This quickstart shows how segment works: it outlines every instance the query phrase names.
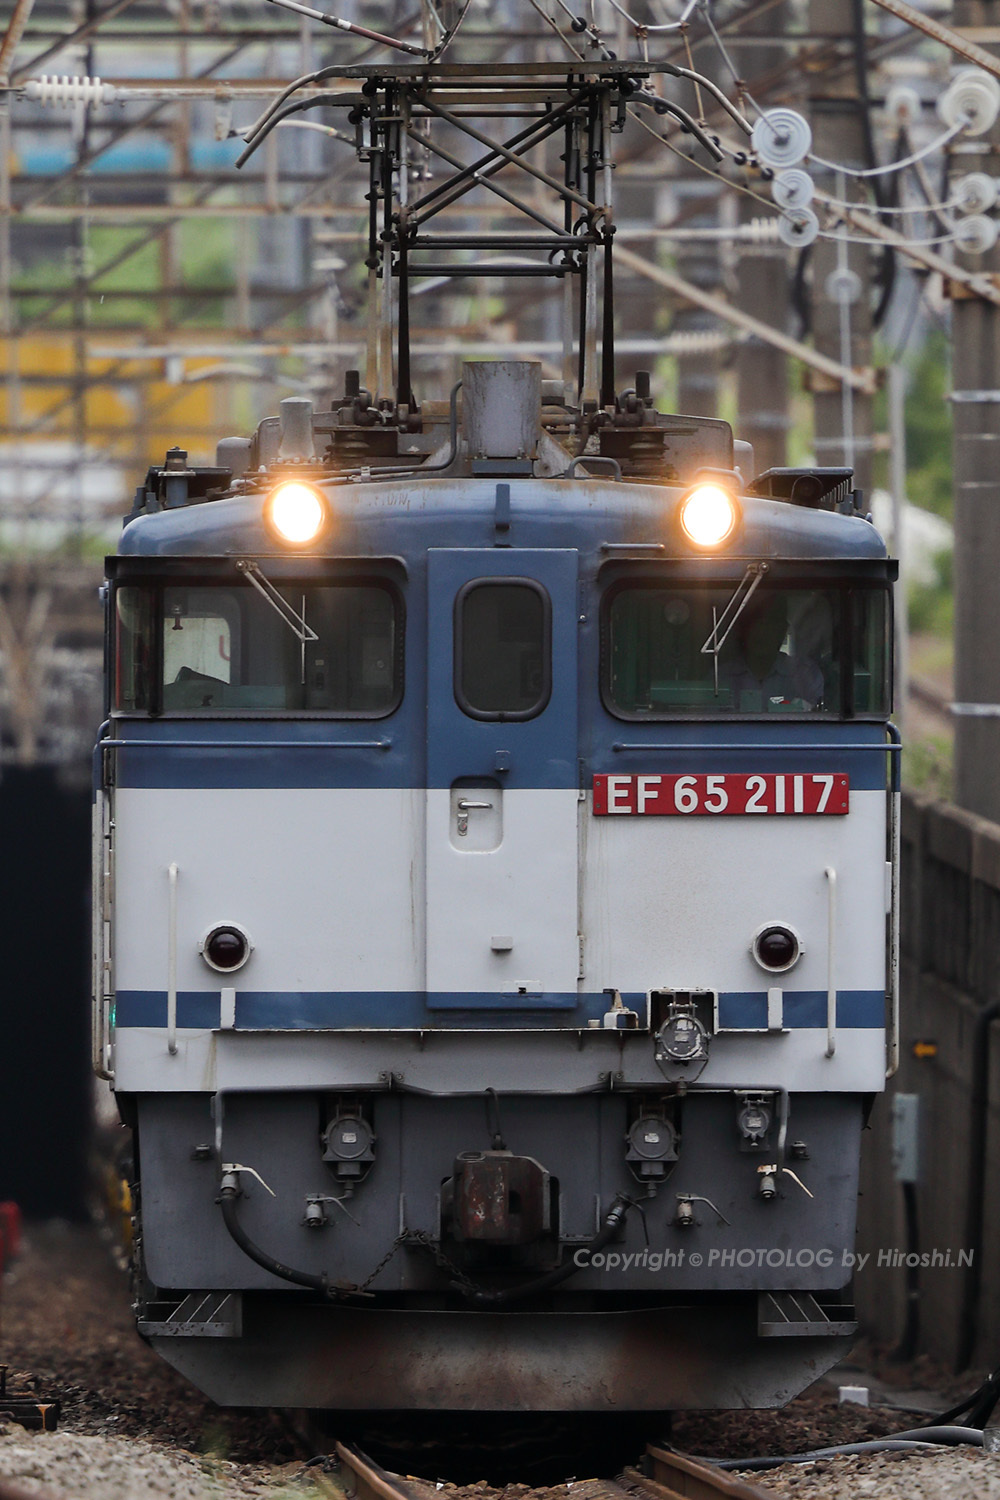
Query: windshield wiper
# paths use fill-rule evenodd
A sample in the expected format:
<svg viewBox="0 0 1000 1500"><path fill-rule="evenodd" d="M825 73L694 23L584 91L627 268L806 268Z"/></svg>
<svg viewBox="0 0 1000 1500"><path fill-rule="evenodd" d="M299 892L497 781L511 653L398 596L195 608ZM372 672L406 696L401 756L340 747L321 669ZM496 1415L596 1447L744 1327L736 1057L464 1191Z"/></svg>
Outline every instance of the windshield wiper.
<svg viewBox="0 0 1000 1500"><path fill-rule="evenodd" d="M717 658L722 648L768 569L768 563L754 563L749 565L722 613L721 618L716 618L716 611L713 606L713 628L700 650L700 654L711 654Z"/></svg>
<svg viewBox="0 0 1000 1500"><path fill-rule="evenodd" d="M303 617L287 602L274 585L263 573L257 563L251 559L237 559L235 567L242 572L248 581L275 611L302 645L318 641L319 637L308 625Z"/></svg>
<svg viewBox="0 0 1000 1500"><path fill-rule="evenodd" d="M712 609L713 627L700 649L700 654L712 654L713 660L714 694L719 695L719 657L721 650L757 588L768 570L768 563L750 563L722 613L721 618L717 617L716 606Z"/></svg>

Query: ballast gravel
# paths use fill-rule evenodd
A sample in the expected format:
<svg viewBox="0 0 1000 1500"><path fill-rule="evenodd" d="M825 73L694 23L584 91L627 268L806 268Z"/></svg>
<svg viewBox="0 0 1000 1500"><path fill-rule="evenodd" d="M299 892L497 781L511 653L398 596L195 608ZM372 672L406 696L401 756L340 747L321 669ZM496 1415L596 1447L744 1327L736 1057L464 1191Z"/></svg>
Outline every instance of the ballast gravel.
<svg viewBox="0 0 1000 1500"><path fill-rule="evenodd" d="M1000 1500L1000 1454L986 1453L980 1448L962 1447L927 1453L896 1453L838 1456L797 1465L787 1465L761 1473L745 1472L738 1476L766 1491L795 1500Z"/></svg>
<svg viewBox="0 0 1000 1500"><path fill-rule="evenodd" d="M314 1500L321 1495L342 1496L342 1491L327 1476L298 1462L281 1465L242 1465L151 1443L138 1438L105 1437L65 1431L31 1433L13 1425L0 1430L0 1494L5 1479L17 1485L20 1492L36 1494L48 1500Z"/></svg>
<svg viewBox="0 0 1000 1500"><path fill-rule="evenodd" d="M272 1413L221 1411L155 1356L133 1331L127 1280L96 1227L50 1224L29 1226L25 1252L2 1278L0 1364L9 1364L12 1389L63 1402L59 1431L39 1434L0 1424L0 1495L5 1484L51 1500L312 1500L319 1496L344 1500L344 1486L329 1462L303 1463L303 1444ZM924 1454L892 1454L831 1458L744 1476L763 1491L804 1500L1000 1500L1000 1456L969 1448ZM674 1421L673 1442L684 1451L720 1456L784 1453L876 1437L912 1424L913 1416L884 1407L838 1406L835 1391L816 1385L780 1412L684 1413ZM430 1500L588 1500L587 1469L565 1484L454 1484L431 1465ZM898 1372L913 1386L934 1384L931 1373L913 1365ZM403 1450L382 1460L395 1469L416 1456ZM962 1382L962 1395L977 1382L968 1375ZM485 1471L489 1442L481 1439ZM611 1473L611 1467L594 1466L589 1472ZM463 1466L478 1467L477 1452Z"/></svg>

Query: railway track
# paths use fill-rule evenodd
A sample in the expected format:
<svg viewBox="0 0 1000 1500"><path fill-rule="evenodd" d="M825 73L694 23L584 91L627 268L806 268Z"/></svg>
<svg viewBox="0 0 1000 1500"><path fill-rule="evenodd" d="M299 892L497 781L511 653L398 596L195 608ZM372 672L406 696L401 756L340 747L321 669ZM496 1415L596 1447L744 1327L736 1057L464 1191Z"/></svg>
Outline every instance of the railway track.
<svg viewBox="0 0 1000 1500"><path fill-rule="evenodd" d="M592 1479L572 1482L572 1500L773 1500L773 1493L734 1477L705 1463L655 1445L647 1445L640 1467L628 1467L615 1479ZM438 1495L439 1487L434 1482L397 1474L381 1467L355 1446L338 1442L335 1451L342 1468L342 1476L348 1500L430 1500Z"/></svg>

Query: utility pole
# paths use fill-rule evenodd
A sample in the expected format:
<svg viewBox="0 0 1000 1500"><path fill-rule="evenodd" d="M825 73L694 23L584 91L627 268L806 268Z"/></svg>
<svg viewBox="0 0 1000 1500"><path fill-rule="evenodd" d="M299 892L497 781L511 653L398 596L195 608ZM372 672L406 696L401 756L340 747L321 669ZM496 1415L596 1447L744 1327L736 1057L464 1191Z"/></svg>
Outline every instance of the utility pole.
<svg viewBox="0 0 1000 1500"><path fill-rule="evenodd" d="M859 86L864 74L861 0L809 0L809 27L813 35L830 39L823 51L825 64L833 61L835 48L839 67L818 67L809 73L810 112L815 156L860 170L870 166L870 126ZM855 368L867 369L871 362L871 254L867 246L820 239L812 247L812 311L814 344L819 351ZM821 465L848 465L854 469L856 485L870 495L872 480L872 397L848 390L842 383L812 379L816 462ZM851 177L815 168L818 184L835 198L866 201L865 193Z"/></svg>
<svg viewBox="0 0 1000 1500"><path fill-rule="evenodd" d="M952 284L953 386L953 451L955 542L954 567L955 607L955 799L961 807L1000 822L1000 307L976 296L958 296L959 288ZM1000 129L962 142L962 154L952 158L956 174L977 171L998 175ZM998 6L988 0L955 0L952 24L959 29L996 25ZM994 275L1000 270L1000 250L960 261ZM980 151L969 151L969 145L981 145Z"/></svg>
<svg viewBox="0 0 1000 1500"><path fill-rule="evenodd" d="M738 436L753 444L756 473L787 464L787 435L790 424L788 362L783 352L752 336L740 346L736 361L737 385ZM739 304L782 332L787 332L789 296L788 251L782 244L739 245L736 277ZM741 30L741 35L774 37L774 46L734 46L742 73L755 97L761 98L768 76L779 71L787 55L787 46L781 42L787 20L787 6L783 2L750 18ZM760 215L760 204L742 195L739 204L740 221L746 223Z"/></svg>
<svg viewBox="0 0 1000 1500"><path fill-rule="evenodd" d="M677 410L682 414L715 417L718 413L719 355L713 351L702 352L695 347L681 353L677 360ZM677 183L676 196L680 217L688 228L714 229L718 227L717 194L712 187L693 180ZM677 260L678 271L704 290L716 291L719 284L717 245L711 243L685 242L678 246ZM673 322L673 332L695 335L713 333L717 325L711 314L697 307L686 306L677 308Z"/></svg>

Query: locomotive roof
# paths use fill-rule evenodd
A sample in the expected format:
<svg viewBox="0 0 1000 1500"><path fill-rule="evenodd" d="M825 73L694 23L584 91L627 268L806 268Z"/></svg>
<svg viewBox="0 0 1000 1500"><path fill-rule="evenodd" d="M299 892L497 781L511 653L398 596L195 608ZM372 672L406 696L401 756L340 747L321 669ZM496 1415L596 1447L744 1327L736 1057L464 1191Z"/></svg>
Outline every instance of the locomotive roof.
<svg viewBox="0 0 1000 1500"><path fill-rule="evenodd" d="M886 560L887 547L874 525L858 516L805 508L751 494L739 497L744 517L731 544L706 555L682 541L676 516L685 488L594 479L396 478L380 482L347 483L309 477L327 496L335 519L316 556L416 556L430 547L565 547L588 553L627 553L630 543L654 560L673 559L712 562L750 558L858 562ZM263 505L269 486L137 517L125 526L118 549L121 556L173 557L271 555L281 552L263 524ZM509 496L509 529L497 533L498 506L507 511Z"/></svg>

